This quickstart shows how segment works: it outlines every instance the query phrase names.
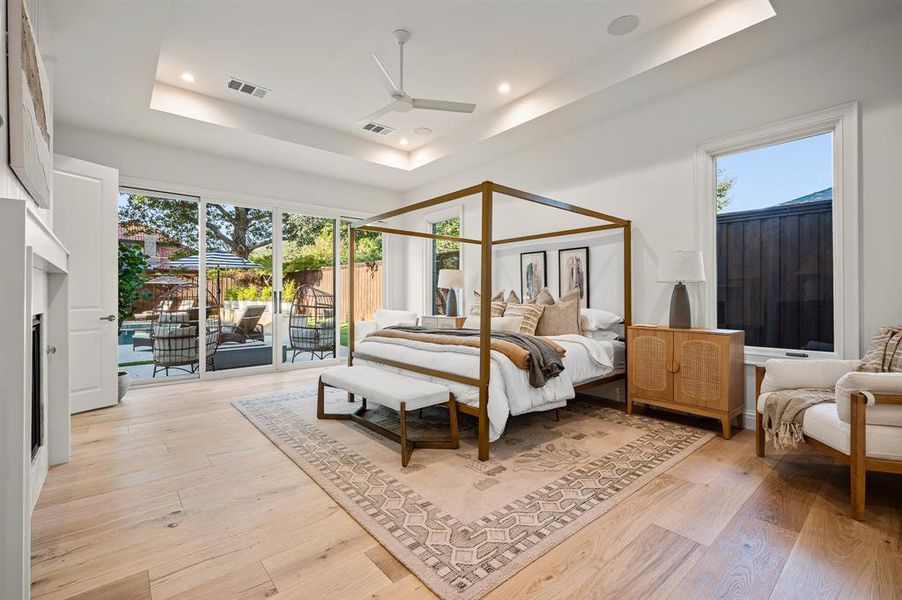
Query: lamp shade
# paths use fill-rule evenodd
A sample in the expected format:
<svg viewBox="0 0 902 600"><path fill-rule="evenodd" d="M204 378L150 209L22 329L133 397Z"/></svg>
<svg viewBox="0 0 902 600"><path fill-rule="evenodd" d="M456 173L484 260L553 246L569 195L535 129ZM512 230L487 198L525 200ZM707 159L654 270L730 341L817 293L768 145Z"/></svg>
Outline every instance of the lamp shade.
<svg viewBox="0 0 902 600"><path fill-rule="evenodd" d="M459 289L463 287L463 273L461 270L451 269L439 269L437 288L446 289Z"/></svg>
<svg viewBox="0 0 902 600"><path fill-rule="evenodd" d="M658 265L657 282L705 282L705 276L702 251L696 250L677 250L668 252L664 255Z"/></svg>

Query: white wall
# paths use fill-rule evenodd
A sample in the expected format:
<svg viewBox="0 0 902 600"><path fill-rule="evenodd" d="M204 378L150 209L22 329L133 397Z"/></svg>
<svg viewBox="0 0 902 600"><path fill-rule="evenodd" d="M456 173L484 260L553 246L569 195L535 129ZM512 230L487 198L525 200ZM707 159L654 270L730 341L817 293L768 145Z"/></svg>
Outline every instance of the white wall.
<svg viewBox="0 0 902 600"><path fill-rule="evenodd" d="M658 255L672 249L698 247L693 208L693 155L698 142L855 100L861 103L861 274L862 294L861 336L863 344L881 324L902 322L902 254L896 246L902 231L902 204L898 175L902 149L902 11L805 46L780 56L717 77L473 169L409 192L407 200L426 198L489 179L633 220L634 322L665 323L671 286L654 281ZM557 229L572 222L570 215L520 202L515 211L500 202L495 217L495 236ZM464 216L465 235L479 237L478 203L469 203ZM390 300L399 307L422 310L419 291L406 290ZM496 273L496 286L518 280L516 272ZM593 267L593 292L603 286L620 286L618 278L603 282L596 278ZM478 283L478 268L467 268L468 286ZM408 251L408 267L420 268L415 259L423 252ZM479 265L477 248L468 250L468 265ZM699 52L719 52L718 44ZM557 260L556 252L549 252L549 264ZM516 261L503 261L506 269Z"/></svg>
<svg viewBox="0 0 902 600"><path fill-rule="evenodd" d="M185 186L234 195L237 203L243 195L318 206L330 209L339 208L362 214L376 213L396 207L400 200L400 193L305 173L265 166L99 131L80 128L56 123L56 149L58 153L119 169L121 178L134 178L172 184L166 191L182 191Z"/></svg>

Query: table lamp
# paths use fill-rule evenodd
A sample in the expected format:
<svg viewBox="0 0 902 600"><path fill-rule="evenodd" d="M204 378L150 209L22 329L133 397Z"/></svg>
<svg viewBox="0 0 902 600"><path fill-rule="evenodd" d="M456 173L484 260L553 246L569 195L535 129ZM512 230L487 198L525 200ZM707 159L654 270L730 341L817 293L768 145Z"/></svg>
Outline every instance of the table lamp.
<svg viewBox="0 0 902 600"><path fill-rule="evenodd" d="M670 312L670 328L691 328L691 313L690 302L685 282L705 282L705 277L702 252L697 250L677 250L666 253L659 262L657 278L657 282L671 282L675 283L671 299Z"/></svg>
<svg viewBox="0 0 902 600"><path fill-rule="evenodd" d="M456 290L463 287L463 271L455 269L439 269L437 288L446 290L446 316L458 316L458 312L456 294Z"/></svg>

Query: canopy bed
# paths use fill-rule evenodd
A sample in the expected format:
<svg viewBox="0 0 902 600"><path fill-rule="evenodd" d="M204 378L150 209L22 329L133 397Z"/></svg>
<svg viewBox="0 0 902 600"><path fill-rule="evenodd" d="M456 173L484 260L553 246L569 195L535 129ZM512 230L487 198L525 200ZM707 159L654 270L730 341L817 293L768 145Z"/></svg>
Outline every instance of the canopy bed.
<svg viewBox="0 0 902 600"><path fill-rule="evenodd" d="M623 325L631 325L631 221L492 182L486 181L478 184L368 218L350 223L349 263L353 265L357 231L367 231L478 245L481 249L481 291L491 290L493 286L492 268L493 246L609 230L621 230L623 235ZM493 376L504 378L504 385L516 385L517 378L505 374L504 369L492 366L492 352L497 348L491 332L491 318L479 319L479 345L471 350L478 358L478 373L478 378L463 373L468 369L449 370L441 367L452 364L451 356L445 353L434 364L415 359L417 349L415 340L400 340L395 353L376 356L356 350L370 338L355 344L354 301L349 306L349 366L357 360L368 365L381 366L401 371L407 371L449 382L459 410L478 418L478 458L483 461L489 459L490 425L489 411L490 385ZM499 239L492 239L493 200L495 193L585 216L600 222L589 226ZM387 219L461 199L479 194L481 202L481 235L479 239L450 236L385 227L377 224ZM605 375L593 377L589 371L588 379L580 378L567 385L567 392L579 392L625 378L625 368L606 369ZM573 336L561 336L569 339L561 341L567 352L584 356L593 353L588 344L582 343ZM547 410L566 405L566 400L552 386L542 399L542 408ZM492 293L482 293L479 299L480 315L492 315ZM354 269L349 269L349 298L354 298ZM514 401L534 402L525 391L526 397L515 393ZM467 389L473 397L470 404L465 399Z"/></svg>

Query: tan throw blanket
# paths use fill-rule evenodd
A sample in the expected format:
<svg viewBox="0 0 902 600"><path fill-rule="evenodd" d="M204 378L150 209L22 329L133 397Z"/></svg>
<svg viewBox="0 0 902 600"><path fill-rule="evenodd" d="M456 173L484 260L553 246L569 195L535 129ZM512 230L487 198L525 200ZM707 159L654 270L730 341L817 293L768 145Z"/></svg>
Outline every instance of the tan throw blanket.
<svg viewBox="0 0 902 600"><path fill-rule="evenodd" d="M479 336L465 337L425 333L410 332L391 328L379 330L370 334L372 336L411 340L442 345L452 345L479 348L480 344ZM491 349L499 352L506 356L519 370L530 370L530 352L524 348L508 341L492 338L491 343ZM542 339L553 347L560 357L564 356L566 351L562 346L547 338Z"/></svg>
<svg viewBox="0 0 902 600"><path fill-rule="evenodd" d="M802 428L804 413L809 407L824 402L835 402L835 392L831 389L824 389L804 388L806 389L784 390L771 392L766 399L761 422L765 432L765 439L772 441L776 449L786 449L795 448L803 438Z"/></svg>

